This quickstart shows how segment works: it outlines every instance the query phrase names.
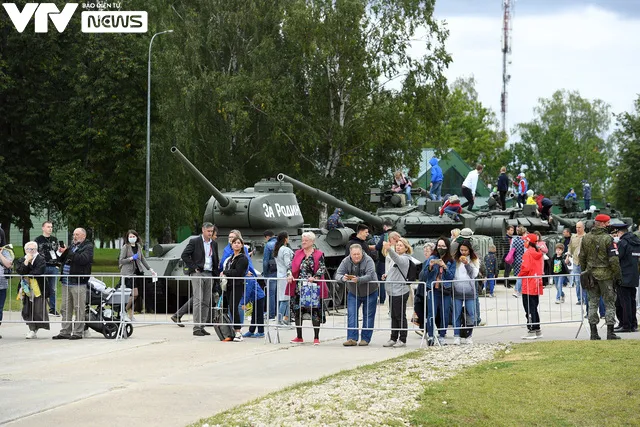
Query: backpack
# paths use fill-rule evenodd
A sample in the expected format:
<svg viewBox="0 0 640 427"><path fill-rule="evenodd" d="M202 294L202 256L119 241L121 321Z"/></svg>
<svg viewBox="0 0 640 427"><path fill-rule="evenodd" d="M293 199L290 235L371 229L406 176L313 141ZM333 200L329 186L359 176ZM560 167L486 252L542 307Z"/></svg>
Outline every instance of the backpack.
<svg viewBox="0 0 640 427"><path fill-rule="evenodd" d="M235 336L235 332L231 324L231 320L227 312L223 307L222 302L223 298L224 297L220 296L212 314L212 323L213 323L218 325L214 325L214 329L220 341L224 341L227 338L232 338Z"/></svg>
<svg viewBox="0 0 640 427"><path fill-rule="evenodd" d="M413 282L417 281L418 277L418 271L417 266L414 262L410 260L407 275L405 276L402 271L397 264L393 264L400 272L405 281L409 282Z"/></svg>

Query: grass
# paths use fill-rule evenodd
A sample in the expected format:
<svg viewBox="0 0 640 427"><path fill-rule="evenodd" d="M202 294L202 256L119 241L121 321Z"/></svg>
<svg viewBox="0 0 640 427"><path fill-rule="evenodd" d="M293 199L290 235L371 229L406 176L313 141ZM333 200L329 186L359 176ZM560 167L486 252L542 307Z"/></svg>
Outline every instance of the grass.
<svg viewBox="0 0 640 427"><path fill-rule="evenodd" d="M106 249L94 248L94 261L92 267L92 275L97 276L101 274L113 274L119 272L118 264L118 260L120 249ZM22 304L20 301L16 301L16 295L19 281L17 277L11 279L9 288L11 295L8 294L4 306L4 311L17 311L21 310ZM61 296L62 294L60 281L58 281L56 293L56 306L61 308ZM16 245L14 248L14 252L16 259L24 256L23 248ZM109 285L111 284L108 280L104 281Z"/></svg>
<svg viewBox="0 0 640 427"><path fill-rule="evenodd" d="M411 425L457 425L466 424L500 426L527 425L609 425L640 425L638 410L640 406L640 366L637 355L640 350L640 342L635 340L625 340L616 342L564 341L531 343L513 346L511 350L497 355L496 359L470 368L453 378L444 382L427 384L420 398L420 407L411 416Z"/></svg>

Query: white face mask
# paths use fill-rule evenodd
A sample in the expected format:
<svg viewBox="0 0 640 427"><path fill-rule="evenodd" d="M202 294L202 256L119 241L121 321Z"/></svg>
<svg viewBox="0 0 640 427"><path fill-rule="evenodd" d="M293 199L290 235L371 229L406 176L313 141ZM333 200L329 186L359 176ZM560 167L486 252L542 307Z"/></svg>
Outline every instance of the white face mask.
<svg viewBox="0 0 640 427"><path fill-rule="evenodd" d="M130 244L135 244L137 240L137 238L133 237L135 238L130 238L129 236L128 240Z"/></svg>
<svg viewBox="0 0 640 427"><path fill-rule="evenodd" d="M613 241L616 243L618 243L620 239L620 237L617 237L617 236L613 238Z"/></svg>

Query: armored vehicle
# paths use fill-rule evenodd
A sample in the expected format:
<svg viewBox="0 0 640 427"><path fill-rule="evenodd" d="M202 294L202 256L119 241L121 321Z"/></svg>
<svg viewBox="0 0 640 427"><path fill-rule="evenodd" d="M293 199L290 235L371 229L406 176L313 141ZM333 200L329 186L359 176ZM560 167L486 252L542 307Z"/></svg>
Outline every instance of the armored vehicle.
<svg viewBox="0 0 640 427"><path fill-rule="evenodd" d="M235 228L241 232L246 245L250 246L254 266L257 271L262 272L262 259L264 244L263 232L268 229L273 230L276 234L281 231L288 231L294 249L299 247L300 236L304 222L292 185L272 179L259 181L252 187L241 190L223 193L216 188L175 146L170 150L212 195L206 205L202 222L211 222L218 227L218 245L220 256L227 243L226 235ZM158 283L146 292L146 297L154 300L145 302L147 306L152 306L159 312L175 312L178 304L182 304L188 299L189 281L165 280L160 279ZM157 245L153 249L153 256L147 259L151 267L161 276L184 276L184 264L180 257L190 239L186 239L182 243Z"/></svg>

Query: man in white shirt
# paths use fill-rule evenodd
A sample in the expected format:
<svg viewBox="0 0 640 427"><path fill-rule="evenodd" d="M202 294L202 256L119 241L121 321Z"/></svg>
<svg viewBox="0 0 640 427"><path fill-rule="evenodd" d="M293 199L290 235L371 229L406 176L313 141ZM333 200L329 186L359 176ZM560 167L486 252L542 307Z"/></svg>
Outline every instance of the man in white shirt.
<svg viewBox="0 0 640 427"><path fill-rule="evenodd" d="M478 164L475 170L470 171L467 176L462 185L462 194L467 200L462 206L462 208L468 208L469 211L472 211L474 204L476 190L479 176L483 169L483 165Z"/></svg>

